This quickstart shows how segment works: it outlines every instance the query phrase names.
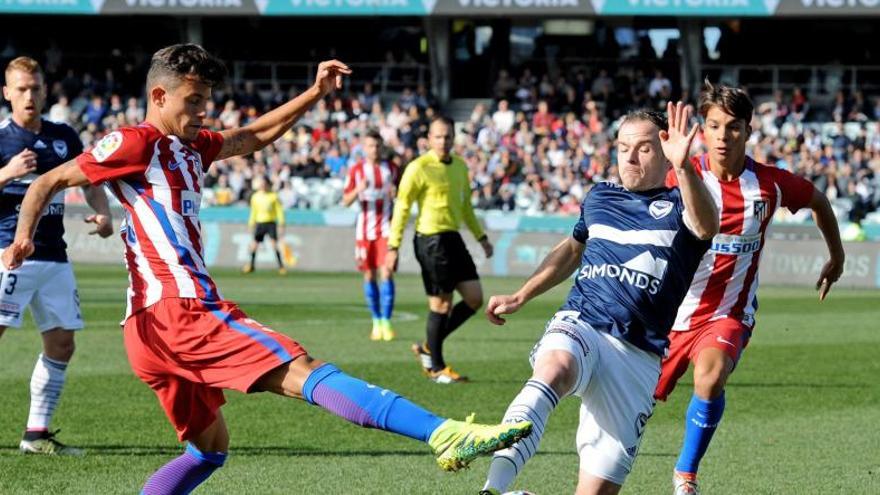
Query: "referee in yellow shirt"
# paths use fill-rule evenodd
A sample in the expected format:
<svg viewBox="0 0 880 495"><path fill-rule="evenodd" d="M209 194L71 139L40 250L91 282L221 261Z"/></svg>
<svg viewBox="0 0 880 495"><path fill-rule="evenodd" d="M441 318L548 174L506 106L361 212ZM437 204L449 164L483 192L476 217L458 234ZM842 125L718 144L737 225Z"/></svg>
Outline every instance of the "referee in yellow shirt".
<svg viewBox="0 0 880 495"><path fill-rule="evenodd" d="M271 248L274 250L279 267L278 272L282 275L287 274L284 266L279 248L279 237L283 235L284 215L283 209L277 194L271 190L271 183L264 177L259 177L254 180L255 191L250 197L250 214L248 224L253 234L253 239L250 244L250 261L243 269L244 274L253 272L255 265L256 252L259 245L268 235Z"/></svg>
<svg viewBox="0 0 880 495"><path fill-rule="evenodd" d="M424 287L428 296L429 308L425 344L413 344L413 350L419 357L425 373L436 383L454 383L468 380L448 367L444 360L442 346L445 339L480 308L483 298L482 289L474 263L458 231L462 220L482 246L487 257L492 257L493 247L476 217L470 203L471 191L467 166L461 158L451 154L454 132L453 123L447 118L436 118L430 124L428 136L430 151L412 161L404 170L398 190L386 257L386 267L391 271L396 270L399 249L412 204L418 204L414 250L421 268ZM454 290L463 298L453 308L452 303Z"/></svg>

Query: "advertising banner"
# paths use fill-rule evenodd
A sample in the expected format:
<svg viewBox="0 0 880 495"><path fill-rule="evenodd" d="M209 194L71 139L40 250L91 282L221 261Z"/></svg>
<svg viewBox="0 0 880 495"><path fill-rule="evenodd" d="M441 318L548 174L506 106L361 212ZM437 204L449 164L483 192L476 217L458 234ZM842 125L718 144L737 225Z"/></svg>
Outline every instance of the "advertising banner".
<svg viewBox="0 0 880 495"><path fill-rule="evenodd" d="M436 0L432 11L432 15L445 15L466 17L473 16L521 16L544 17L560 17L576 15L586 16L596 14L589 0Z"/></svg>
<svg viewBox="0 0 880 495"><path fill-rule="evenodd" d="M285 16L373 16L377 15L390 16L423 16L430 13L434 0L256 0L263 15Z"/></svg>
<svg viewBox="0 0 880 495"><path fill-rule="evenodd" d="M99 13L106 14L164 14L187 15L259 15L259 10L256 3L261 0L104 0Z"/></svg>
<svg viewBox="0 0 880 495"><path fill-rule="evenodd" d="M287 265L293 270L342 272L355 270L354 253L354 228L326 226L286 226L284 237ZM496 250L492 259L486 259L481 248L469 233L464 232L463 236L480 274L525 277L531 274L541 261L566 234L531 232L489 232ZM771 240L767 241L761 263L760 278L762 284L781 285L814 286L827 259L825 244L820 240ZM248 246L252 238L245 224L207 221L202 224L207 266L242 267L249 259ZM123 245L119 238L103 239L88 235L90 224L68 220L66 237L73 262L123 263ZM838 286L857 288L880 288L880 242L845 243L847 256L844 272ZM412 248L412 232L408 231L400 251L400 270L405 273L418 273L419 269ZM265 242L257 256L257 267L275 268L275 258Z"/></svg>

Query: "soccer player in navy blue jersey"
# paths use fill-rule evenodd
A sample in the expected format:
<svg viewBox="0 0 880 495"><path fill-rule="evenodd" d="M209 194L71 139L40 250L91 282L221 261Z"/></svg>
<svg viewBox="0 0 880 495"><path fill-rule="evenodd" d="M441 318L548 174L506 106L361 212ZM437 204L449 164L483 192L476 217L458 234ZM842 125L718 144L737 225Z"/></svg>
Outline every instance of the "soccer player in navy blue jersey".
<svg viewBox="0 0 880 495"><path fill-rule="evenodd" d="M68 261L63 237L64 194L55 195L42 216L34 238L35 250L33 256L16 270L0 269L0 335L9 327L20 327L25 307L29 307L43 341L43 352L38 356L30 383L31 397L30 411L20 450L25 453L79 455L83 452L58 442L49 428L65 382L66 369L74 351L74 333L83 327L73 269ZM77 133L70 126L42 119L41 113L46 101L46 90L42 70L36 61L27 57L18 57L10 62L5 71L4 97L12 105L12 116L0 123L0 250L12 244L17 226L21 202L32 181L81 153L83 148ZM92 233L106 238L114 233L106 195L99 187L84 187L87 202L97 212L85 220L97 224Z"/></svg>
<svg viewBox="0 0 880 495"><path fill-rule="evenodd" d="M504 421L527 419L535 425L531 436L495 454L482 494L503 493L528 460L536 452L549 416L561 398L571 395L582 399L577 441L580 464L577 494L617 494L633 466L646 422L653 412L653 391L659 377L660 362L668 345L667 334L700 260L719 228L717 211L710 194L686 159L698 126L688 130L689 112L681 102L667 105L668 116L643 111L627 114L618 130L617 148L620 185L606 182L595 186L583 201L580 216L571 236L559 243L515 294L492 296L485 312L491 322L504 325L503 315L514 313L529 301L578 272L567 299L547 325L544 334L531 352L532 375L505 413ZM663 182L671 164L678 178L679 189L666 188Z"/></svg>

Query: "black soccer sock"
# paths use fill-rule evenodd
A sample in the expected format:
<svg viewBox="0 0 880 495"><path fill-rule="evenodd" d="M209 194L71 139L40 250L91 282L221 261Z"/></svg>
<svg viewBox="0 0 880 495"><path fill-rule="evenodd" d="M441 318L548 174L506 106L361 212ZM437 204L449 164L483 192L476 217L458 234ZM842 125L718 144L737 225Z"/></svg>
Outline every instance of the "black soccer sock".
<svg viewBox="0 0 880 495"><path fill-rule="evenodd" d="M280 251L277 249L276 248L275 253L279 268L284 268L284 266L281 255Z"/></svg>
<svg viewBox="0 0 880 495"><path fill-rule="evenodd" d="M449 318L447 314L429 311L426 328L426 340L431 356L434 371L443 370L446 366L442 354L442 347L445 330Z"/></svg>
<svg viewBox="0 0 880 495"><path fill-rule="evenodd" d="M454 331L477 312L463 301L461 301L454 306L443 334L443 339L447 338Z"/></svg>
<svg viewBox="0 0 880 495"><path fill-rule="evenodd" d="M253 269L255 266L256 250L255 250L251 252L250 257L250 267Z"/></svg>

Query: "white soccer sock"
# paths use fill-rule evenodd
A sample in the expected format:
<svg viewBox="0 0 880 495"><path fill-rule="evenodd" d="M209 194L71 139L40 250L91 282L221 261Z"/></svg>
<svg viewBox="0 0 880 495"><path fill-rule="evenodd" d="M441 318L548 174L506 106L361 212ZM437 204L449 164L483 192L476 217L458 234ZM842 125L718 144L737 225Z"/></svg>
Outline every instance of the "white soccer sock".
<svg viewBox="0 0 880 495"><path fill-rule="evenodd" d="M551 413L559 401L559 397L549 385L539 380L530 379L508 407L503 419L504 423L527 420L533 422L532 433L509 448L497 451L493 457L486 482L483 489L493 488L502 492L506 491L509 486L527 461L536 453L547 422Z"/></svg>
<svg viewBox="0 0 880 495"><path fill-rule="evenodd" d="M45 356L41 353L38 357L32 376L30 384L31 394L31 403L27 426L27 430L48 429L50 422L58 403L65 380L66 370L68 363L54 360Z"/></svg>

